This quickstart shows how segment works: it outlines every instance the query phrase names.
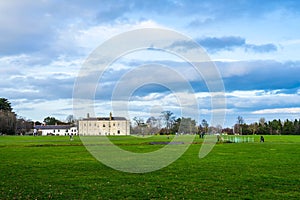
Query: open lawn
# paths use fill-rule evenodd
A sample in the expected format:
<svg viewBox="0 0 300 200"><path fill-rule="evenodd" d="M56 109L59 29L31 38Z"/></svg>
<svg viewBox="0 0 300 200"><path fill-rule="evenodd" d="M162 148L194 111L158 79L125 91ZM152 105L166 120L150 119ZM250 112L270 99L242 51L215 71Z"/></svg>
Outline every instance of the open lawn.
<svg viewBox="0 0 300 200"><path fill-rule="evenodd" d="M75 137L71 142L68 137L56 136L35 137L31 136L0 136L0 199L300 199L300 136L265 136L265 143L259 143L259 136L255 136L255 143L231 143L217 144L206 158L199 159L198 155L203 139L196 138L194 142L182 157L167 167L157 171L143 174L134 174L117 171L106 166L95 159L85 148L82 144L79 137ZM147 138L124 136L122 137L111 137L112 141L124 149L136 152L149 152L162 147L162 145L150 145L149 142L158 141L168 141L167 136L155 136Z"/></svg>

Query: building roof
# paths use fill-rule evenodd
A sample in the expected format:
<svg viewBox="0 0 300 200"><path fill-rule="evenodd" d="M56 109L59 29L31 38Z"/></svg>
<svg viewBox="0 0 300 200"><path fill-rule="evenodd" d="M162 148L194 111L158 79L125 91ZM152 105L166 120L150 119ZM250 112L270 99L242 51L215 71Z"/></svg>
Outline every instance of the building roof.
<svg viewBox="0 0 300 200"><path fill-rule="evenodd" d="M89 117L91 118L85 118L81 120L88 121L106 121L120 120L126 121L127 119L124 117L112 117L112 119L110 120L110 118L108 117L96 117L98 118L94 117Z"/></svg>
<svg viewBox="0 0 300 200"><path fill-rule="evenodd" d="M37 125L33 127L36 129L41 129L39 130L45 129L43 130L48 129L70 129L70 128L75 126L70 125Z"/></svg>

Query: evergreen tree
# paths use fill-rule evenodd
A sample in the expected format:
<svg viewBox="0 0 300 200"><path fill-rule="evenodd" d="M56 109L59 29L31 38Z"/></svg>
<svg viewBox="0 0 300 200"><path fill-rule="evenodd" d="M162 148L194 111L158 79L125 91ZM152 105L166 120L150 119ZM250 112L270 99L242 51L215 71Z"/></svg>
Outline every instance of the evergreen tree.
<svg viewBox="0 0 300 200"><path fill-rule="evenodd" d="M11 103L5 98L0 98L0 110L7 111L11 112L12 110Z"/></svg>

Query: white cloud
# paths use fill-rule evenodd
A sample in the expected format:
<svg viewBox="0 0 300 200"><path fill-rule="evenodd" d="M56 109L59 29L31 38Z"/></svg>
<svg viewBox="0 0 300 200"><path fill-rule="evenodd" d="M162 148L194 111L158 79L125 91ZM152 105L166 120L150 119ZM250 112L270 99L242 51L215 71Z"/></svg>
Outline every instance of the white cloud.
<svg viewBox="0 0 300 200"><path fill-rule="evenodd" d="M265 109L254 111L253 110L252 114L299 114L300 116L300 107L293 107L291 108L279 108Z"/></svg>
<svg viewBox="0 0 300 200"><path fill-rule="evenodd" d="M251 91L235 91L226 93L228 106L236 108L248 108L254 110L259 107L281 107L285 105L293 106L297 105L300 100L300 96L296 94L289 94L283 93L279 90L268 91L260 90L255 90Z"/></svg>
<svg viewBox="0 0 300 200"><path fill-rule="evenodd" d="M74 37L75 43L78 47L85 49L88 51L95 49L95 48L106 40L109 39L118 34L128 31L141 28L155 28L164 27L151 20L145 20L147 21L143 21L131 23L127 23L113 24L93 26L87 29L79 29L74 33L76 33ZM66 37L69 37L71 31L67 30L66 33L62 33L62 35L66 34Z"/></svg>
<svg viewBox="0 0 300 200"><path fill-rule="evenodd" d="M242 76L248 73L252 70L252 66L251 68L247 63L243 62L235 62L231 60L230 62L225 62L219 63L221 62L216 62L216 64L218 67L223 78L231 77L236 76Z"/></svg>
<svg viewBox="0 0 300 200"><path fill-rule="evenodd" d="M49 116L53 116L61 120L65 120L68 115L72 114L72 99L68 99L46 100L38 100L38 99L30 101L23 99L18 99L20 100L12 101L12 102L14 110L19 116L21 116L29 118L33 120L42 121L45 117Z"/></svg>

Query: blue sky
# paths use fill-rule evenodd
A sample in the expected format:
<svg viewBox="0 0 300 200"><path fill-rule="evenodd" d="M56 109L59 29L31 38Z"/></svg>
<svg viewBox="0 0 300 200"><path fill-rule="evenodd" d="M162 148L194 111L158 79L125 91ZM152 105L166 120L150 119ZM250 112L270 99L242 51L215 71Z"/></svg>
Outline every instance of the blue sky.
<svg viewBox="0 0 300 200"><path fill-rule="evenodd" d="M231 127L237 120L237 116L243 116L246 123L252 123L264 116L267 120L278 119L289 119L300 118L300 25L300 2L296 0L268 1L248 0L224 1L217 0L197 1L181 1L177 0L155 1L65 1L45 0L41 1L29 0L19 1L0 1L0 85L1 97L9 98L16 113L29 119L42 121L45 117L50 116L63 120L72 112L72 97L74 82L83 63L90 53L103 42L115 35L128 31L140 28L165 28L175 30L188 36L196 41L204 48L219 70L224 81L226 100L227 104L225 126ZM129 56L115 63L113 68L103 80L107 85L96 98L95 102L97 115L108 115L110 108L110 97L112 88L109 83L116 81L129 68L142 63L146 60L155 60L169 66L180 68L183 73L190 77L191 85L196 88L195 93L199 101L199 107L201 111L201 118L209 119L211 111L209 105L209 95L203 83L193 76L193 72L182 62L170 60L157 52L148 57L138 57L144 53ZM174 99L174 94L165 88L150 85L136 90L131 96L130 107L131 116L147 117L152 114L161 110L170 110L176 113L179 108Z"/></svg>

